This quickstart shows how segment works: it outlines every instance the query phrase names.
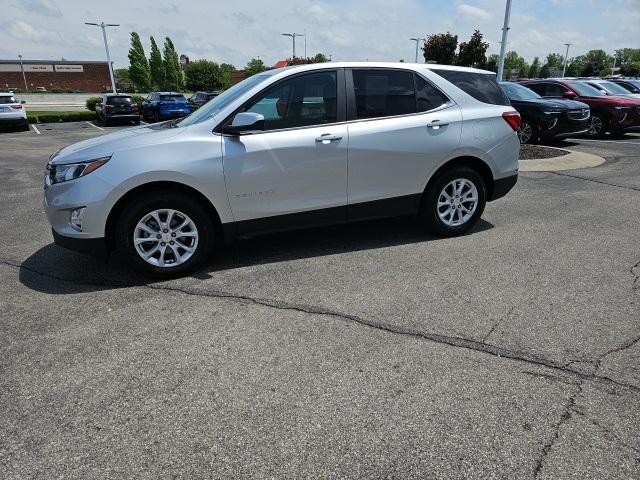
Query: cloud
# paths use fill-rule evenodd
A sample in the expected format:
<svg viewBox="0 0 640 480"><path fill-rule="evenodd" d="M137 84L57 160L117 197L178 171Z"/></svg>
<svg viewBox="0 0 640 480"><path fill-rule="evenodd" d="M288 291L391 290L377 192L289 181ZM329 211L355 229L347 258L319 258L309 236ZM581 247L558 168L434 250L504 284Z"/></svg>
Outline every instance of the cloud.
<svg viewBox="0 0 640 480"><path fill-rule="evenodd" d="M493 18L491 14L485 10L474 6L463 3L457 6L456 10L461 16L468 20L485 22L490 20Z"/></svg>
<svg viewBox="0 0 640 480"><path fill-rule="evenodd" d="M34 13L50 17L59 18L63 15L61 11L57 6L53 0L19 0L19 7L26 12L30 14Z"/></svg>

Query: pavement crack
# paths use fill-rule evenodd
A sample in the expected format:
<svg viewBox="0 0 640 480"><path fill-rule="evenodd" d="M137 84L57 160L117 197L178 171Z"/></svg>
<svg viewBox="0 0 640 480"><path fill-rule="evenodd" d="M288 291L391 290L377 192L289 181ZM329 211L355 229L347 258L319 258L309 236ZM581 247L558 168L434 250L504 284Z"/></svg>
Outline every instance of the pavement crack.
<svg viewBox="0 0 640 480"><path fill-rule="evenodd" d="M635 292L640 292L640 261L634 265L630 268L630 272L634 278L633 279L632 286L632 290Z"/></svg>
<svg viewBox="0 0 640 480"><path fill-rule="evenodd" d="M510 317L516 306L512 306L508 311L505 316L504 318L500 318L490 329L484 337L482 341L483 344L486 344L487 339L491 336L497 327L504 321L508 320Z"/></svg>
<svg viewBox="0 0 640 480"><path fill-rule="evenodd" d="M562 426L570 420L575 410L575 405L576 399L582 392L582 381L577 386L576 391L569 397L559 421L553 426L553 433L551 437L543 446L542 451L534 467L534 479L537 479L542 470L543 470L546 459L559 437Z"/></svg>
<svg viewBox="0 0 640 480"><path fill-rule="evenodd" d="M88 286L100 286L116 288L136 287L159 291L165 291L206 298L230 299L281 310L300 312L305 314L327 316L392 334L426 340L435 343L463 349L496 357L546 368L567 374L584 381L591 381L613 387L620 387L640 395L640 386L615 380L610 377L582 372L565 366L552 360L529 353L510 349L469 338L431 333L408 327L384 323L350 314L315 306L296 304L221 291L213 290L205 292L190 290L181 287L162 284L158 285L139 283L141 284L114 284L78 281L51 274L7 260L0 258L0 263L13 268L22 269L38 275L73 284Z"/></svg>
<svg viewBox="0 0 640 480"><path fill-rule="evenodd" d="M584 412L574 406L572 408L572 412L586 419L590 423L605 432L619 443L625 447L630 449L640 455L640 448L630 445L605 426L589 416Z"/></svg>
<svg viewBox="0 0 640 480"><path fill-rule="evenodd" d="M555 175L579 179L586 181L605 185L619 188L634 191L640 192L640 188L622 185L595 179L570 174L566 173L552 172L548 172L549 173Z"/></svg>

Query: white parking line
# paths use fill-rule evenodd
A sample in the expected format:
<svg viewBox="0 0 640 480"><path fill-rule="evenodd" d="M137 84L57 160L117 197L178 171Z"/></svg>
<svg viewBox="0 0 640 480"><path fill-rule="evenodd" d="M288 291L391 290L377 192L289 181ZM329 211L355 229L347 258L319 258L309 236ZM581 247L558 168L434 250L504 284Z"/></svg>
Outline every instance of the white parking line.
<svg viewBox="0 0 640 480"><path fill-rule="evenodd" d="M32 129L33 128L36 133L36 134L40 135L41 134L37 127L36 128L35 124L31 124Z"/></svg>
<svg viewBox="0 0 640 480"><path fill-rule="evenodd" d="M609 143L615 143L620 145L623 144L631 144L640 145L640 142L630 142L622 140L605 140L585 139L576 139L581 142L584 141L588 142Z"/></svg>
<svg viewBox="0 0 640 480"><path fill-rule="evenodd" d="M94 124L94 123L87 121L86 122L86 123L92 126L97 129L102 130L104 131L105 129Z"/></svg>
<svg viewBox="0 0 640 480"><path fill-rule="evenodd" d="M141 120L140 123L146 125L149 123Z"/></svg>

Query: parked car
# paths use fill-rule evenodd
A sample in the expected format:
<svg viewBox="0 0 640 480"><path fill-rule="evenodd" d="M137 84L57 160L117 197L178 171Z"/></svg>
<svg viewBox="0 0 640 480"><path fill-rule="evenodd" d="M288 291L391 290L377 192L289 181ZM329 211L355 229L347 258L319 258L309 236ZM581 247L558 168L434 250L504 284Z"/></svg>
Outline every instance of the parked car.
<svg viewBox="0 0 640 480"><path fill-rule="evenodd" d="M640 94L640 80L636 79L615 78L613 79L609 79L610 81L623 87L628 91L635 94Z"/></svg>
<svg viewBox="0 0 640 480"><path fill-rule="evenodd" d="M42 86L37 86L34 91L38 93L46 93L47 91L47 89L46 88Z"/></svg>
<svg viewBox="0 0 640 480"><path fill-rule="evenodd" d="M191 112L188 102L184 95L176 92L151 92L142 103L142 115L145 120L150 119L156 122L168 119L184 117Z"/></svg>
<svg viewBox="0 0 640 480"><path fill-rule="evenodd" d="M26 110L24 107L25 101L18 101L15 97L13 93L0 93L0 127L9 126L16 126L21 128L22 130L27 131L30 129L26 114Z"/></svg>
<svg viewBox="0 0 640 480"><path fill-rule="evenodd" d="M140 113L138 104L134 101L130 95L124 94L103 94L100 102L95 107L98 118L105 126L117 122L135 122L138 126L140 123Z"/></svg>
<svg viewBox="0 0 640 480"><path fill-rule="evenodd" d="M640 98L640 94L636 93L632 93L622 86L607 80L597 79L591 79L589 80L584 80L584 83L586 83L602 91L607 95L611 95L627 97Z"/></svg>
<svg viewBox="0 0 640 480"><path fill-rule="evenodd" d="M45 178L45 208L56 244L106 257L114 248L122 250L132 265L148 274L165 277L184 274L205 262L216 242L268 232L398 215L416 215L433 231L441 235L459 235L469 231L482 215L486 202L505 196L517 181L519 148L517 133L520 118L496 82L494 72L452 66L365 62L306 65L268 71L245 79L180 121L124 130L63 148L50 157Z"/></svg>
<svg viewBox="0 0 640 480"><path fill-rule="evenodd" d="M219 92L210 92L198 91L193 94L188 100L189 105L192 112L196 110L221 93Z"/></svg>
<svg viewBox="0 0 640 480"><path fill-rule="evenodd" d="M590 126L590 110L588 105L577 101L551 99L543 98L532 90L522 85L512 82L501 82L500 86L509 98L512 105L521 115L521 123L518 132L521 143L536 143L543 140L556 139L587 133Z"/></svg>
<svg viewBox="0 0 640 480"><path fill-rule="evenodd" d="M579 80L546 79L548 80L531 80L520 83L544 97L559 98L577 100L590 106L591 114L591 125L588 133L592 136L602 136L606 133L619 134L640 127L640 101L632 98L607 95L603 92Z"/></svg>

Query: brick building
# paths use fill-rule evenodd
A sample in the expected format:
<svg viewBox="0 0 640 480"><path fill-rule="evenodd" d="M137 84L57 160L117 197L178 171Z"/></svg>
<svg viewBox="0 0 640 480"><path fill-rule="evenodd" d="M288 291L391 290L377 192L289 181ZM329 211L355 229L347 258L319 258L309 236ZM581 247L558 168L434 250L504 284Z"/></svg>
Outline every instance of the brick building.
<svg viewBox="0 0 640 480"><path fill-rule="evenodd" d="M48 91L55 89L81 91L79 92L98 93L110 89L111 84L107 61L66 61L23 60L22 65L24 69L28 90L34 90L38 87L43 87ZM0 91L8 88L24 90L25 86L20 62L15 60L0 60Z"/></svg>

